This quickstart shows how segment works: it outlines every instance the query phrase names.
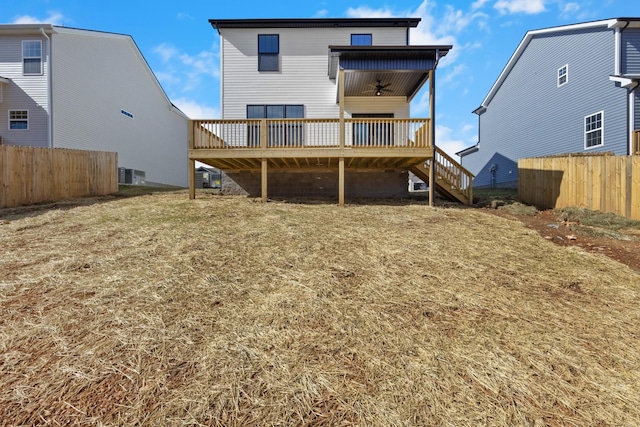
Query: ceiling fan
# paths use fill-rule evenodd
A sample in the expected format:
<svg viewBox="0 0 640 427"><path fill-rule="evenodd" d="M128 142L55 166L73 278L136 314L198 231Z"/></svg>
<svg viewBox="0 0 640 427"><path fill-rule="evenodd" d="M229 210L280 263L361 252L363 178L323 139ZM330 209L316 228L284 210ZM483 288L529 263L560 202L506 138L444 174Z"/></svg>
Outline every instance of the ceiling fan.
<svg viewBox="0 0 640 427"><path fill-rule="evenodd" d="M382 85L382 84L380 80L378 80L375 86L371 85L369 86L373 87L373 89L362 92L365 93L373 93L377 96L381 96L384 92L392 92L392 90L386 88L390 86L392 84L388 84Z"/></svg>

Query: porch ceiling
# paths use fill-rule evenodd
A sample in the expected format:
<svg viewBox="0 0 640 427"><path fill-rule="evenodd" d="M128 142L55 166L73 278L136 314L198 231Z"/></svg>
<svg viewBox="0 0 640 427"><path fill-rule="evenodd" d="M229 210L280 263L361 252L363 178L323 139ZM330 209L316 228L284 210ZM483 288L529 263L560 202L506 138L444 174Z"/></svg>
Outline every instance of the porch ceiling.
<svg viewBox="0 0 640 427"><path fill-rule="evenodd" d="M428 73L420 71L402 71L398 72L380 71L349 71L345 73L345 96L403 96L410 99L424 84L428 79ZM379 83L382 88L380 95L376 95L376 88Z"/></svg>
<svg viewBox="0 0 640 427"><path fill-rule="evenodd" d="M339 69L345 69L345 96L405 96L409 101L413 98L428 79L428 72L436 68L439 59L447 54L452 46L329 46L329 77L335 80ZM377 87L382 87L382 91L378 91Z"/></svg>

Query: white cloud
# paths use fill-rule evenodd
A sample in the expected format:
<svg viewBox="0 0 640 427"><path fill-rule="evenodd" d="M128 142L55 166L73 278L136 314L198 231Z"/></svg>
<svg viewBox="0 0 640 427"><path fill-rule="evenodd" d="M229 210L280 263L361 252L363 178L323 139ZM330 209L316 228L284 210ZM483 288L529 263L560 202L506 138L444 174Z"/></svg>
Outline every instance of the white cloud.
<svg viewBox="0 0 640 427"><path fill-rule="evenodd" d="M220 112L218 108L209 106L208 105L200 104L192 99L184 98L173 99L172 101L179 109L192 119L216 119L220 117Z"/></svg>
<svg viewBox="0 0 640 427"><path fill-rule="evenodd" d="M417 8L412 10L395 10L389 7L374 9L367 6L363 6L356 8L350 8L346 11L347 16L355 18L374 17L397 17L401 16L422 18L417 28L411 30L411 45L453 45L454 47L440 63L440 67L445 67L453 63L464 48L459 45L456 36L460 32L474 23L482 28L484 22L489 16L476 10L489 0L479 0L475 2L472 11L462 11L448 5L441 16L435 16L435 3L424 0Z"/></svg>
<svg viewBox="0 0 640 427"><path fill-rule="evenodd" d="M457 64L451 69L447 69L446 71L439 73L440 75L444 74L445 75L436 81L444 83L449 83L455 80L459 76L464 74L468 68L466 64Z"/></svg>
<svg viewBox="0 0 640 427"><path fill-rule="evenodd" d="M41 18L35 17L28 15L23 15L15 17L11 24L42 24L63 25L65 17L62 13L54 11L50 11L47 17Z"/></svg>
<svg viewBox="0 0 640 427"><path fill-rule="evenodd" d="M389 8L373 9L367 6L363 6L356 8L349 8L346 13L347 17L354 18L386 18L399 16L395 12Z"/></svg>
<svg viewBox="0 0 640 427"><path fill-rule="evenodd" d="M490 0L476 0L478 1L474 1L471 6L472 10L476 10L481 8Z"/></svg>
<svg viewBox="0 0 640 427"><path fill-rule="evenodd" d="M219 64L218 55L213 48L210 50L206 50L194 55L182 52L171 44L163 43L152 50L161 57L164 68L157 71L156 74L159 80L168 86L177 87L180 92L187 92L196 89L201 86L203 79L219 79Z"/></svg>
<svg viewBox="0 0 640 427"><path fill-rule="evenodd" d="M469 147L469 144L465 143L464 139L453 135L454 131L448 127L436 124L436 144L437 146L455 159L455 153Z"/></svg>
<svg viewBox="0 0 640 427"><path fill-rule="evenodd" d="M513 14L517 13L534 14L540 13L545 11L545 0L499 0L494 4L494 8L502 14L506 14L510 13Z"/></svg>
<svg viewBox="0 0 640 427"><path fill-rule="evenodd" d="M179 12L177 15L177 19L180 20L193 20L194 18L194 17L187 13Z"/></svg>
<svg viewBox="0 0 640 427"><path fill-rule="evenodd" d="M316 12L314 16L316 18L323 18L328 16L329 12L327 9L321 9Z"/></svg>
<svg viewBox="0 0 640 427"><path fill-rule="evenodd" d="M566 18L575 16L579 11L581 6L577 3L570 2L563 5L561 5L561 12L562 16Z"/></svg>

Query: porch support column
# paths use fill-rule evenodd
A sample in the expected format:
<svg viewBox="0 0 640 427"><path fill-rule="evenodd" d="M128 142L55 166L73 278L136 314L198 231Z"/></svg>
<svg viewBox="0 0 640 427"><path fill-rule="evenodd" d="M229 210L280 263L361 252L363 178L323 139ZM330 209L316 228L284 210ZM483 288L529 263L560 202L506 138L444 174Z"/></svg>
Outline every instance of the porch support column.
<svg viewBox="0 0 640 427"><path fill-rule="evenodd" d="M189 197L191 200L195 199L195 160L189 159L188 162L188 177L189 193ZM190 120L188 123L188 149L193 151L194 145L194 121Z"/></svg>
<svg viewBox="0 0 640 427"><path fill-rule="evenodd" d="M268 175L268 170L267 159L263 157L262 161L261 174L261 185L262 203L266 203L268 199L268 191L267 193L268 183L267 179Z"/></svg>
<svg viewBox="0 0 640 427"><path fill-rule="evenodd" d="M345 133L344 110L344 95L345 75L345 71L341 68L339 71L338 85L339 95L339 128L340 146L341 150L345 148Z"/></svg>
<svg viewBox="0 0 640 427"><path fill-rule="evenodd" d="M340 68L338 77L339 103L339 127L340 149L344 151L345 145L345 132L344 109L345 76L345 72L344 69ZM344 206L345 202L345 193L344 189L345 175L345 169L344 158L342 155L339 159L339 206Z"/></svg>
<svg viewBox="0 0 640 427"><path fill-rule="evenodd" d="M433 150L432 158L430 162L429 179L429 206L433 206L435 186L435 171L436 153L435 130L435 69L429 70L429 93L430 115L430 119L429 136Z"/></svg>
<svg viewBox="0 0 640 427"><path fill-rule="evenodd" d="M344 157L340 157L339 162L339 206L344 206L345 202L345 193L344 189L345 185L345 172Z"/></svg>

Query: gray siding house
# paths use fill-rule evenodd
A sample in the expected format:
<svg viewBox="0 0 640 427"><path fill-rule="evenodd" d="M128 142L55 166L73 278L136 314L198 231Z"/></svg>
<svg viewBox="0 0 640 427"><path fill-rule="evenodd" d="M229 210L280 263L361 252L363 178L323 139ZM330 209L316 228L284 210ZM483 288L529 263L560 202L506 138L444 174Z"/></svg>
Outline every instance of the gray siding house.
<svg viewBox="0 0 640 427"><path fill-rule="evenodd" d="M640 121L640 18L619 18L530 31L525 36L479 107L473 111L479 118L479 140L477 144L459 152L462 165L475 174L474 187L517 187L518 180L517 160L522 158L571 153L612 152L618 155L640 154L637 144Z"/></svg>
<svg viewBox="0 0 640 427"><path fill-rule="evenodd" d="M119 167L145 172L147 182L187 187L187 146L186 137L188 118L171 103L132 38L127 35L76 29L40 24L0 25L0 143L10 145L76 149L118 152Z"/></svg>

